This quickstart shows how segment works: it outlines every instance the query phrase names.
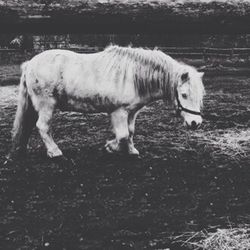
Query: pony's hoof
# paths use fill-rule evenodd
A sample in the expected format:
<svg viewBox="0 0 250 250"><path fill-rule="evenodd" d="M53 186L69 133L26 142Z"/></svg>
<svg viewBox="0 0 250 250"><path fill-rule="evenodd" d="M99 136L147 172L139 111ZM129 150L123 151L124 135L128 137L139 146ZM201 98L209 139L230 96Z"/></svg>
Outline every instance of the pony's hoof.
<svg viewBox="0 0 250 250"><path fill-rule="evenodd" d="M48 150L47 152L47 156L52 159L55 158L57 158L64 157L62 151L58 148L56 146L56 148L52 150Z"/></svg>
<svg viewBox="0 0 250 250"><path fill-rule="evenodd" d="M139 151L135 148L133 148L129 150L128 154L132 156L139 156Z"/></svg>
<svg viewBox="0 0 250 250"><path fill-rule="evenodd" d="M118 144L113 140L111 141L107 141L107 142L104 147L107 153L112 154L118 151Z"/></svg>
<svg viewBox="0 0 250 250"><path fill-rule="evenodd" d="M107 153L111 154L115 153L114 152L110 146L106 146L106 144L104 148Z"/></svg>

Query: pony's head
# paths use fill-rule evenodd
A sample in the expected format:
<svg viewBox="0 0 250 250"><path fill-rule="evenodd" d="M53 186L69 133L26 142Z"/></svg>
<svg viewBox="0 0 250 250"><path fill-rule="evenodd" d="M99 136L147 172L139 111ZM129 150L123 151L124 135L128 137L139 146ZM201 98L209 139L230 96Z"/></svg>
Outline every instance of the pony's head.
<svg viewBox="0 0 250 250"><path fill-rule="evenodd" d="M184 121L184 125L192 129L196 129L202 122L201 109L203 102L203 97L205 92L202 80L204 73L198 72L195 68L185 65L178 73L175 91L175 104L178 114L183 117Z"/></svg>

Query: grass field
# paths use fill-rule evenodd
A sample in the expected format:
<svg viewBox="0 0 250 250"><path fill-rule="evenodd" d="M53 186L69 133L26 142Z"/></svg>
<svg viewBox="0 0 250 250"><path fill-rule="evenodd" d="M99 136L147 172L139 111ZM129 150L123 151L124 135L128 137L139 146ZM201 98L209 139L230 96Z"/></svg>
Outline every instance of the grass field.
<svg viewBox="0 0 250 250"><path fill-rule="evenodd" d="M10 132L14 116L17 86L0 87L0 183L1 187L0 204L0 249L10 250L15 249L166 249L188 249L172 239L177 235L204 230L214 230L228 227L228 222L236 225L250 223L250 100L250 77L224 77L205 77L204 81L207 93L204 103L204 122L201 128L195 131L186 130L171 110L161 102L157 102L144 109L138 117L136 127L135 143L142 156L138 159L121 156L109 156L102 150L106 140L111 138L109 117L103 114L86 116L78 113L57 113L53 122L54 138L67 157L73 159L75 165L66 166L53 162L46 157L45 150L37 131L33 133L30 143L27 158L6 167L3 163L10 147Z"/></svg>

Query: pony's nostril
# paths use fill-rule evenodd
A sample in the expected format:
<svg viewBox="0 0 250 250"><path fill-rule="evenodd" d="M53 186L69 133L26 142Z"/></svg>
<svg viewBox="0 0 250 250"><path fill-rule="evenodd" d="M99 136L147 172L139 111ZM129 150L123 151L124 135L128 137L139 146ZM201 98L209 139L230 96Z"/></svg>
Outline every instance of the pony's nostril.
<svg viewBox="0 0 250 250"><path fill-rule="evenodd" d="M197 127L197 123L194 121L191 122L191 127L192 129L196 129Z"/></svg>

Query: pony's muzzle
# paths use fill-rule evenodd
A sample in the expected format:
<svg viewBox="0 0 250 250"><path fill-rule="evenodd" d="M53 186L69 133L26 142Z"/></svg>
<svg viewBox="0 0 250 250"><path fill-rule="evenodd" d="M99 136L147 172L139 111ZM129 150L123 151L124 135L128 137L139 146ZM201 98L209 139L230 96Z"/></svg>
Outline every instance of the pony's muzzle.
<svg viewBox="0 0 250 250"><path fill-rule="evenodd" d="M187 128L194 130L198 128L198 126L199 128L202 122L202 117L200 116L188 114L185 114L183 118L184 118L184 123Z"/></svg>

